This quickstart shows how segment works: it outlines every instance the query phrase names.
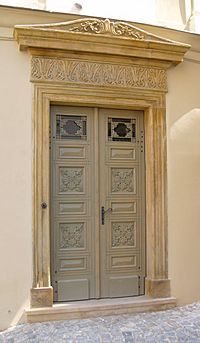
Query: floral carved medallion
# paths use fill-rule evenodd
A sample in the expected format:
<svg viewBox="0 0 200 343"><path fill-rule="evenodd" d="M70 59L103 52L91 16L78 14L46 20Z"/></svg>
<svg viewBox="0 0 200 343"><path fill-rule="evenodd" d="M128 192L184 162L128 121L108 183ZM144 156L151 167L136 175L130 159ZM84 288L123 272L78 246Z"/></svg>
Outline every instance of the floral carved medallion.
<svg viewBox="0 0 200 343"><path fill-rule="evenodd" d="M136 223L134 222L131 223L113 223L112 226L112 247L133 246L135 246L135 227Z"/></svg>
<svg viewBox="0 0 200 343"><path fill-rule="evenodd" d="M61 167L60 170L60 192L66 192L70 193L77 192L83 192L83 168L63 167Z"/></svg>
<svg viewBox="0 0 200 343"><path fill-rule="evenodd" d="M135 168L130 168L132 169L126 168L113 168L112 171L112 192L121 192L123 193L136 192L136 181Z"/></svg>
<svg viewBox="0 0 200 343"><path fill-rule="evenodd" d="M84 224L82 223L61 223L60 226L60 247L63 248L73 249L74 248L83 248L84 246Z"/></svg>

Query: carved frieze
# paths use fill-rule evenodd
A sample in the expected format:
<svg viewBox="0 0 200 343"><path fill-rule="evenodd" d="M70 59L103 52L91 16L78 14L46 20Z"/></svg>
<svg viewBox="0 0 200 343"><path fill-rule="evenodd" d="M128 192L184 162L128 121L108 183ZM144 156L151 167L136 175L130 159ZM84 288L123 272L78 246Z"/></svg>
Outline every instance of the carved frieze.
<svg viewBox="0 0 200 343"><path fill-rule="evenodd" d="M155 67L138 65L129 65L115 64L100 62L92 62L80 60L73 60L64 58L36 57L38 56L32 57L31 72L31 80L35 82L38 81L60 82L84 84L91 84L100 86L113 87L140 88L160 90L167 91L167 83L166 72L164 69Z"/></svg>
<svg viewBox="0 0 200 343"><path fill-rule="evenodd" d="M130 223L126 222L128 223L113 223L112 226L112 247L134 246L135 246L135 222Z"/></svg>

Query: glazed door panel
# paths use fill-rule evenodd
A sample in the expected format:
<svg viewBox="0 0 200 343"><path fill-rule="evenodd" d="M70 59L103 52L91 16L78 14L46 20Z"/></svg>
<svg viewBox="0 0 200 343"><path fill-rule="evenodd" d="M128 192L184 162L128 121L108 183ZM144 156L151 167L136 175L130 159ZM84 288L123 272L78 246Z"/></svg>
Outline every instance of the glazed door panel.
<svg viewBox="0 0 200 343"><path fill-rule="evenodd" d="M52 106L51 111L51 199L51 270L55 301L62 301L139 295L144 293L145 257L145 245L144 152L143 111L131 111L96 109L81 107Z"/></svg>

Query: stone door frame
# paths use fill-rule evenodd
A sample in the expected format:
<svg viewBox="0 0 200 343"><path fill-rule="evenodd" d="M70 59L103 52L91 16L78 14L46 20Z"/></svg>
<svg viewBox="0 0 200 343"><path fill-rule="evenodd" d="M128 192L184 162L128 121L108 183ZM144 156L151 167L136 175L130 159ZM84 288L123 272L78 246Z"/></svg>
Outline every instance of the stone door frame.
<svg viewBox="0 0 200 343"><path fill-rule="evenodd" d="M179 63L189 47L180 43L170 41L143 31L129 24L120 22L112 22L108 19L104 20L95 18L83 18L71 22L45 25L15 26L15 36L20 46L21 50L28 49L32 55L31 64L31 80L33 84L33 286L31 290L31 307L44 307L53 305L53 295L50 277L50 167L49 141L50 111L50 104L124 109L128 110L135 109L144 111L145 150L146 176L146 271L145 294L157 298L170 296L170 281L168 277L167 200L166 108L165 101L167 89L166 70L170 65ZM45 202L48 208L42 208Z"/></svg>
<svg viewBox="0 0 200 343"><path fill-rule="evenodd" d="M79 87L42 85L34 85L34 103L35 103L33 116L34 130L33 134L34 140L33 178L34 192L33 202L34 210L33 239L34 243L33 284L33 288L31 292L32 307L48 306L53 304L52 291L50 276L50 221L49 206L50 200L49 145L50 103L57 104L84 106L91 106L127 109L144 109L145 147L146 179L146 253L147 257L146 286L146 294L155 297L166 297L170 296L170 282L168 278L167 249L167 209L166 188L167 184L166 161L166 140L165 117L165 94L148 92L139 91L135 92L129 91L122 92L121 89L116 92L98 91L94 88L86 89L80 89ZM40 207L43 202L46 202L48 206L45 210Z"/></svg>

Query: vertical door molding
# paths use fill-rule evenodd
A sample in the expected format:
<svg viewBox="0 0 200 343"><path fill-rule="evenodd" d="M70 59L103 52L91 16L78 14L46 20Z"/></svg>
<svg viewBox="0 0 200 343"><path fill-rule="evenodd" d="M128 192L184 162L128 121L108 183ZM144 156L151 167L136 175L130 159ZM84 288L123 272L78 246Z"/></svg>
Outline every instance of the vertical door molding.
<svg viewBox="0 0 200 343"><path fill-rule="evenodd" d="M33 133L33 202L33 287L31 290L31 307L35 307L52 306L53 300L53 291L51 286L50 275L50 205L49 201L50 197L49 160L49 125L50 121L49 108L49 101L45 94L36 87L34 87L33 118L32 117Z"/></svg>
<svg viewBox="0 0 200 343"><path fill-rule="evenodd" d="M167 160L166 143L166 128L165 105L165 95L161 96L160 103L156 102L148 110L145 114L144 124L145 123L146 177L146 210L147 216L146 220L147 232L147 238L146 242L147 246L147 275L145 287L146 287L146 294L156 297L165 297L170 296L170 281L168 278L168 241L167 218L167 168L166 164Z"/></svg>

